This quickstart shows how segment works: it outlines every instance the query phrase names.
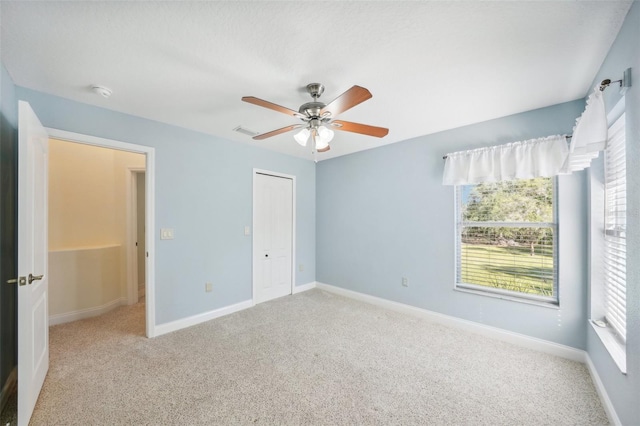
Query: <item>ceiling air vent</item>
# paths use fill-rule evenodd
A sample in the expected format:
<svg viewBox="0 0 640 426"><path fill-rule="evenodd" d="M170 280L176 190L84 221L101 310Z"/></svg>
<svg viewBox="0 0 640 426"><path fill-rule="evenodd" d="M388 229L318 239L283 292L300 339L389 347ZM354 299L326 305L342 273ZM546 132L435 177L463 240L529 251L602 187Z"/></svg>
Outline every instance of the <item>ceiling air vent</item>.
<svg viewBox="0 0 640 426"><path fill-rule="evenodd" d="M233 129L233 130L240 133L253 137L259 133L245 128L240 125Z"/></svg>

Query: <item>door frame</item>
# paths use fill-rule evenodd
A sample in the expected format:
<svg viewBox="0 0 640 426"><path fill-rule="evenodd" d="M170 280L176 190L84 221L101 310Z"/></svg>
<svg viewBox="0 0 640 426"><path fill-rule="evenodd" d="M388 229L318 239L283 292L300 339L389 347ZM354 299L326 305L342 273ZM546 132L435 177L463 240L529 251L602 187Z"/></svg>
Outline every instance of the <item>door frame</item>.
<svg viewBox="0 0 640 426"><path fill-rule="evenodd" d="M140 173L144 173L146 169L142 167L128 167L126 179L127 185L126 195L127 203L127 221L126 225L127 233L127 247L126 251L127 257L127 303L131 305L138 302L138 270L139 268L136 241L137 243L137 218L138 214L137 207L137 182ZM146 270L145 272L145 282L146 280Z"/></svg>
<svg viewBox="0 0 640 426"><path fill-rule="evenodd" d="M92 136L51 128L45 128L51 138L71 142L106 148L142 154L146 155L145 176L145 195L146 213L145 222L148 230L155 230L155 148L151 147ZM146 232L145 240L147 253L146 262L145 304L146 336L151 338L156 336L155 307L155 236L154 232Z"/></svg>
<svg viewBox="0 0 640 426"><path fill-rule="evenodd" d="M252 238L252 305L255 306L256 302L256 287L257 285L255 264L257 255L255 249L256 245L255 236L256 210L256 200L257 196L256 185L256 179L259 174L282 178L287 178L292 180L292 226L291 247L292 251L291 264L291 290L290 294L293 294L295 285L296 275L296 209L296 176L263 169L253 168L252 177L252 232L251 230Z"/></svg>

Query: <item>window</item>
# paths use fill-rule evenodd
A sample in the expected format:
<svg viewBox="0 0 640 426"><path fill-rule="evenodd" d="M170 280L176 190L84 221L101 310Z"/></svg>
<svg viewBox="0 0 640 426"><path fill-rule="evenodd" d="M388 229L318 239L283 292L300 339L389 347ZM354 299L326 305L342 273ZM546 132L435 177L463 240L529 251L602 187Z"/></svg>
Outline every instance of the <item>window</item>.
<svg viewBox="0 0 640 426"><path fill-rule="evenodd" d="M609 138L605 154L605 181L604 245L604 316L607 323L617 334L623 342L626 341L626 169L624 115L609 128Z"/></svg>
<svg viewBox="0 0 640 426"><path fill-rule="evenodd" d="M554 181L550 178L536 178L456 187L457 209L457 233L456 288L484 292L552 303L558 303L556 242L557 234Z"/></svg>
<svg viewBox="0 0 640 426"><path fill-rule="evenodd" d="M607 146L602 157L595 159L589 171L590 232L590 255L589 270L591 322L592 328L622 373L626 374L627 369L626 356L626 179L624 98L611 110L609 119L610 124L616 117L620 117L609 126Z"/></svg>

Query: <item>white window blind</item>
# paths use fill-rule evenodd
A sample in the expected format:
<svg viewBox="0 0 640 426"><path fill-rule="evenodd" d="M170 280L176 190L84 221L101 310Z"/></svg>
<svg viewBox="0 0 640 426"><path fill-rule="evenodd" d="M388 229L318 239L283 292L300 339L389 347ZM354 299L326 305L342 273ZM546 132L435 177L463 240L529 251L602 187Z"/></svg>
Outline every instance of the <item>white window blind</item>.
<svg viewBox="0 0 640 426"><path fill-rule="evenodd" d="M605 253L604 265L605 273L605 317L610 326L616 331L623 341L626 341L626 189L625 123L624 113L609 129L609 137L605 154L605 230L604 234L605 245L604 249Z"/></svg>
<svg viewBox="0 0 640 426"><path fill-rule="evenodd" d="M457 186L457 225L456 288L503 294L546 302L558 303L556 242L557 228L555 216L553 181L549 178L532 179Z"/></svg>

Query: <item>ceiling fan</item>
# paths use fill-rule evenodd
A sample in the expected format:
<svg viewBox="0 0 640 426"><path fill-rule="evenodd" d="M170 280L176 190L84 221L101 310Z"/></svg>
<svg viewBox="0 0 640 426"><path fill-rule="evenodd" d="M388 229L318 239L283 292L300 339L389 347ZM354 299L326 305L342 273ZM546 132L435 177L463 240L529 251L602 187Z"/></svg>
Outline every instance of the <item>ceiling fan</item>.
<svg viewBox="0 0 640 426"><path fill-rule="evenodd" d="M321 83L311 83L306 86L307 91L314 101L302 104L297 112L293 110L252 96L243 97L242 101L283 113L300 119L304 123L292 125L252 137L256 140L261 140L298 129L303 129L294 135L294 139L302 146L306 146L309 139L313 140L313 148L319 152L327 152L330 148L329 143L334 135L333 129L382 138L387 135L389 130L385 128L340 120L335 120L336 116L371 98L372 94L365 88L355 85L328 104L317 101L326 88Z"/></svg>

